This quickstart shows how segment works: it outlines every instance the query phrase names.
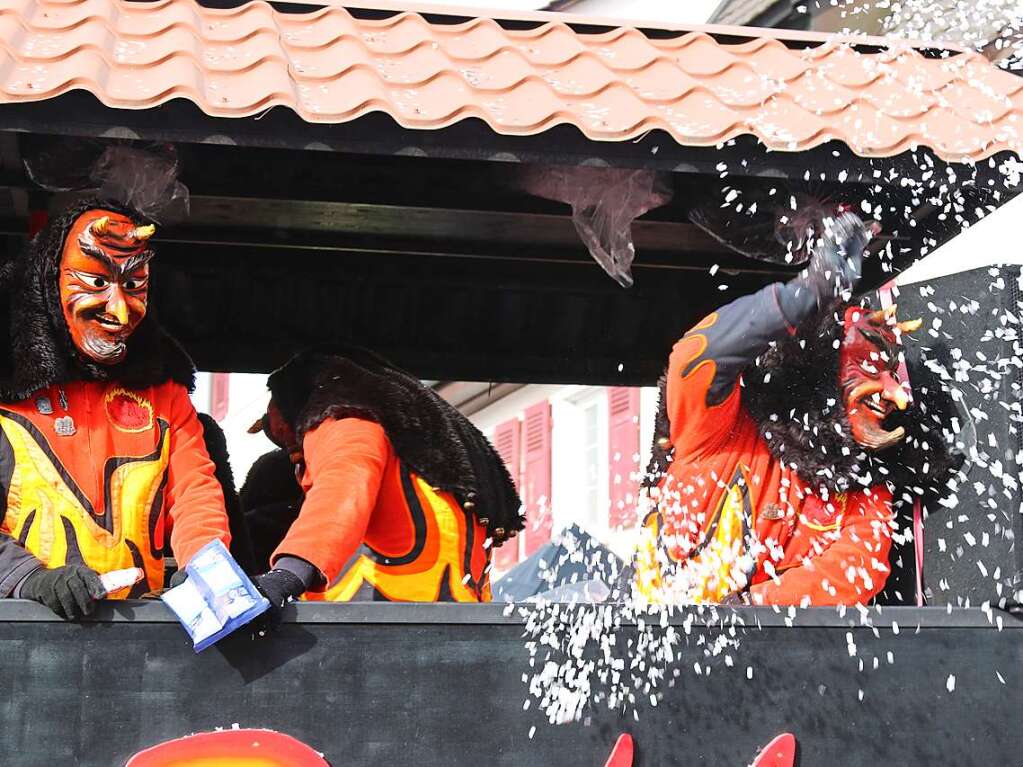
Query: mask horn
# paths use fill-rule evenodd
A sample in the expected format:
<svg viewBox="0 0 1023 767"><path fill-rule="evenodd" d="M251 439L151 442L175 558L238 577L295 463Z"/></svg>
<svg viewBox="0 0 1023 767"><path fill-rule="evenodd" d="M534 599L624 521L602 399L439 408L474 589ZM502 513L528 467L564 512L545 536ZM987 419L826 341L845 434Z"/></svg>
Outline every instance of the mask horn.
<svg viewBox="0 0 1023 767"><path fill-rule="evenodd" d="M89 232L96 237L105 235L108 231L110 220L108 216L103 216L96 219L89 225Z"/></svg>
<svg viewBox="0 0 1023 767"><path fill-rule="evenodd" d="M129 234L129 237L137 241L145 241L151 238L156 233L156 226L151 224L133 228Z"/></svg>
<svg viewBox="0 0 1023 767"><path fill-rule="evenodd" d="M872 324L884 324L887 318L886 309L880 309L870 313L867 318L867 321Z"/></svg>

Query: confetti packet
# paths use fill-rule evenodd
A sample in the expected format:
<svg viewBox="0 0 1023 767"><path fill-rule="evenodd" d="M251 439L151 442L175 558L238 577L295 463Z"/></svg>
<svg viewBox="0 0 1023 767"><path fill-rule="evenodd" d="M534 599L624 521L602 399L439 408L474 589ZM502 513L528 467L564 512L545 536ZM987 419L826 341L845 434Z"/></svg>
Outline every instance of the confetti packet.
<svg viewBox="0 0 1023 767"><path fill-rule="evenodd" d="M164 592L161 598L176 615L192 639L195 652L201 651L269 609L270 602L261 595L232 557L221 541L215 540L199 550L185 568L188 576L184 583Z"/></svg>

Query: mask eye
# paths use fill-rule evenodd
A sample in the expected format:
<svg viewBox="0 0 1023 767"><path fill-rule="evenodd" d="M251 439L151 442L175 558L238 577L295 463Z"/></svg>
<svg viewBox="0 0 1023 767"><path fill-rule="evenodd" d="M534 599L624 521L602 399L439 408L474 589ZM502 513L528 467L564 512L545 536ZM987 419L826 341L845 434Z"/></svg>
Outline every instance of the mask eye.
<svg viewBox="0 0 1023 767"><path fill-rule="evenodd" d="M126 290L133 291L139 290L145 287L147 283L147 279L144 277L130 277L124 281L123 285Z"/></svg>
<svg viewBox="0 0 1023 767"><path fill-rule="evenodd" d="M85 274L81 274L80 276L83 282L84 282L89 286L96 289L101 289L105 288L109 285L109 281L104 276Z"/></svg>
<svg viewBox="0 0 1023 767"><path fill-rule="evenodd" d="M876 364L864 359L860 364L861 372L872 378L876 378L880 372Z"/></svg>

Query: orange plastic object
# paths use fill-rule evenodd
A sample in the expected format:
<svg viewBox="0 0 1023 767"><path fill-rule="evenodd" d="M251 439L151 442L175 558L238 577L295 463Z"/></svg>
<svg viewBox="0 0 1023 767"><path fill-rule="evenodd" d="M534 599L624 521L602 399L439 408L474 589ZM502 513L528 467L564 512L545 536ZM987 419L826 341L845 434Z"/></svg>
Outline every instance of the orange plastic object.
<svg viewBox="0 0 1023 767"><path fill-rule="evenodd" d="M270 730L254 729L239 729L196 734L165 742L141 752L130 758L124 767L331 767L322 755L289 735Z"/></svg>

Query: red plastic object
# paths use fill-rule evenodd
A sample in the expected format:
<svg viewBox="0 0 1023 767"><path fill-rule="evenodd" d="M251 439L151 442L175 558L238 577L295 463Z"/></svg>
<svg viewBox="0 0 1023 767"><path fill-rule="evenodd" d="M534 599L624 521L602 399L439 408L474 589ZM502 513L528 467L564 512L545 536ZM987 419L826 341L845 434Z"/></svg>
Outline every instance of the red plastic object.
<svg viewBox="0 0 1023 767"><path fill-rule="evenodd" d="M794 767L796 755L796 737L790 733L784 733L774 738L768 745L763 748L750 767Z"/></svg>
<svg viewBox="0 0 1023 767"><path fill-rule="evenodd" d="M621 734L616 742L614 747L604 767L632 767L634 756L634 746L631 734Z"/></svg>
<svg viewBox="0 0 1023 767"><path fill-rule="evenodd" d="M272 730L250 729L236 729L196 734L165 742L141 752L130 758L124 767L188 767L193 764L200 765L214 764L235 767L257 764L262 767L330 767L329 763L316 751L292 737Z"/></svg>

